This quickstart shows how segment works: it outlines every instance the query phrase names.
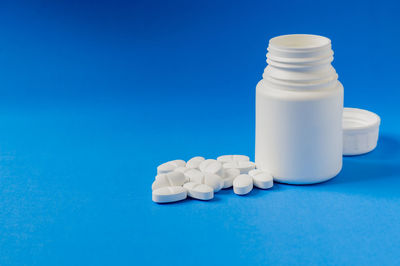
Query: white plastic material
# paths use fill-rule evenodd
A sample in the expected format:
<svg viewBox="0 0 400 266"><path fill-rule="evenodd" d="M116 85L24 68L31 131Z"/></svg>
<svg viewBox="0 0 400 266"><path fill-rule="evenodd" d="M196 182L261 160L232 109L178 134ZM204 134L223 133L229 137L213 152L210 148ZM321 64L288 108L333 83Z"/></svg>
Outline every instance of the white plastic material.
<svg viewBox="0 0 400 266"><path fill-rule="evenodd" d="M378 137L379 135L380 117L374 113L366 110L354 108L344 108L343 115L343 155L357 155L366 153L372 151L377 145Z"/></svg>
<svg viewBox="0 0 400 266"><path fill-rule="evenodd" d="M181 186L173 186L169 187L163 187L152 191L152 200L157 203L165 203L174 202L186 199L187 197L187 190Z"/></svg>
<svg viewBox="0 0 400 266"><path fill-rule="evenodd" d="M333 58L333 52L331 48L331 41L327 38L315 35L300 35L279 36L270 40L268 49L267 60L268 65L263 74L263 79L258 83L256 91L256 137L255 162L258 168L271 173L276 181L291 184L308 184L321 182L336 176L342 168L342 149L343 141L342 122L343 100L343 87L337 79L338 75L331 65Z"/></svg>

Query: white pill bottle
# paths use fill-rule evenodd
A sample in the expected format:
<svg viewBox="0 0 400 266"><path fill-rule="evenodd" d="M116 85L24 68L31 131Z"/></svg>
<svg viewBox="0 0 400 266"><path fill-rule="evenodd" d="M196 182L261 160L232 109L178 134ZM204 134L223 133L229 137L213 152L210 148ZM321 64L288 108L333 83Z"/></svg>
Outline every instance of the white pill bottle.
<svg viewBox="0 0 400 266"><path fill-rule="evenodd" d="M271 39L269 43L267 58L268 65L265 69L262 80L258 84L256 90L256 136L255 159L257 168L269 171L273 176L275 181L291 184L309 184L321 182L331 179L339 173L342 167L342 123L343 101L343 86L338 80L338 76L331 64L333 60L333 53L330 39L321 36L313 35L296 34L279 36Z"/></svg>

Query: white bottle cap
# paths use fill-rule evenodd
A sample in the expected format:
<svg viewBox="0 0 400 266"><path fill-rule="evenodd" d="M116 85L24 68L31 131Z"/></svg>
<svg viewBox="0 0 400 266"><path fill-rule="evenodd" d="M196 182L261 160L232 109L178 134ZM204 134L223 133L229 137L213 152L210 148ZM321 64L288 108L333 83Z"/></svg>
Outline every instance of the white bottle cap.
<svg viewBox="0 0 400 266"><path fill-rule="evenodd" d="M343 113L343 155L358 155L366 153L372 151L377 145L378 138L379 132L380 121L380 117L374 113L366 110L355 108L344 108Z"/></svg>

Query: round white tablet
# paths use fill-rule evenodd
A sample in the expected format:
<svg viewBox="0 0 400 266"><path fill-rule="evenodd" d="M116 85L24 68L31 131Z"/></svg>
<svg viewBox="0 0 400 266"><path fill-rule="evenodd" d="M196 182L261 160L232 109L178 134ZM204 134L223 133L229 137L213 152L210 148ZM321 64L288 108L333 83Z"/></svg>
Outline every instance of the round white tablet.
<svg viewBox="0 0 400 266"><path fill-rule="evenodd" d="M201 200L209 200L213 198L214 196L214 190L210 186L193 182L191 182L184 184L183 188L187 189L187 193L189 197L190 197Z"/></svg>
<svg viewBox="0 0 400 266"><path fill-rule="evenodd" d="M241 174L234 179L233 184L233 189L235 194L242 195L248 194L252 189L253 187L253 180L249 175L245 174Z"/></svg>
<svg viewBox="0 0 400 266"><path fill-rule="evenodd" d="M237 161L248 161L250 160L248 156L242 155L222 155L224 156L220 156L216 159L222 163L225 163Z"/></svg>
<svg viewBox="0 0 400 266"><path fill-rule="evenodd" d="M250 171L249 174L253 179L253 183L255 187L262 189L267 189L272 187L273 185L273 178L271 174L267 172L260 169L257 169Z"/></svg>
<svg viewBox="0 0 400 266"><path fill-rule="evenodd" d="M240 170L235 168L231 168L227 169L224 169L222 178L224 182L223 189L232 187L234 178L236 178L239 174L240 176Z"/></svg>
<svg viewBox="0 0 400 266"><path fill-rule="evenodd" d="M189 168L198 169L201 162L205 161L205 158L200 156L199 156L191 158L186 164L186 167Z"/></svg>
<svg viewBox="0 0 400 266"><path fill-rule="evenodd" d="M207 173L211 173L219 175L223 174L222 173L222 165L219 161L212 159L208 159L200 163L199 168L202 172Z"/></svg>
<svg viewBox="0 0 400 266"><path fill-rule="evenodd" d="M157 167L157 172L158 174L171 172L175 170L176 168L180 167L184 167L186 166L186 162L182 160L174 160L162 164Z"/></svg>
<svg viewBox="0 0 400 266"><path fill-rule="evenodd" d="M180 186L173 186L169 187L164 187L153 190L152 195L152 200L157 203L164 203L180 201L181 200L186 199L187 195L187 190L184 188Z"/></svg>
<svg viewBox="0 0 400 266"><path fill-rule="evenodd" d="M223 164L224 169L228 169L233 168L239 169L241 174L246 174L250 171L254 169L255 169L255 165L253 162L247 161L234 161L232 162L231 162Z"/></svg>
<svg viewBox="0 0 400 266"><path fill-rule="evenodd" d="M164 174L160 174L156 176L155 180L152 185L152 190L154 190L162 187L175 186L180 186L184 184L186 179L184 174L183 173L174 171L175 172L171 172Z"/></svg>

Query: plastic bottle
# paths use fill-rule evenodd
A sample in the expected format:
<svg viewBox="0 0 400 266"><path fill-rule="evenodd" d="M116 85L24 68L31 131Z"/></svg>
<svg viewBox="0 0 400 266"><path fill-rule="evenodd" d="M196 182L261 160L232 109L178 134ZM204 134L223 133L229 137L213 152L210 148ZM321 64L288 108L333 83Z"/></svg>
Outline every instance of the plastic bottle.
<svg viewBox="0 0 400 266"><path fill-rule="evenodd" d="M338 76L332 65L333 55L330 39L321 36L297 34L280 36L270 39L269 44L267 58L268 65L265 69L262 80L258 84L256 90L256 136L255 161L258 168L269 171L273 176L275 181L292 184L308 184L322 182L332 178L338 174L342 167L342 149L343 145L342 126L343 98L343 85L337 80Z"/></svg>

